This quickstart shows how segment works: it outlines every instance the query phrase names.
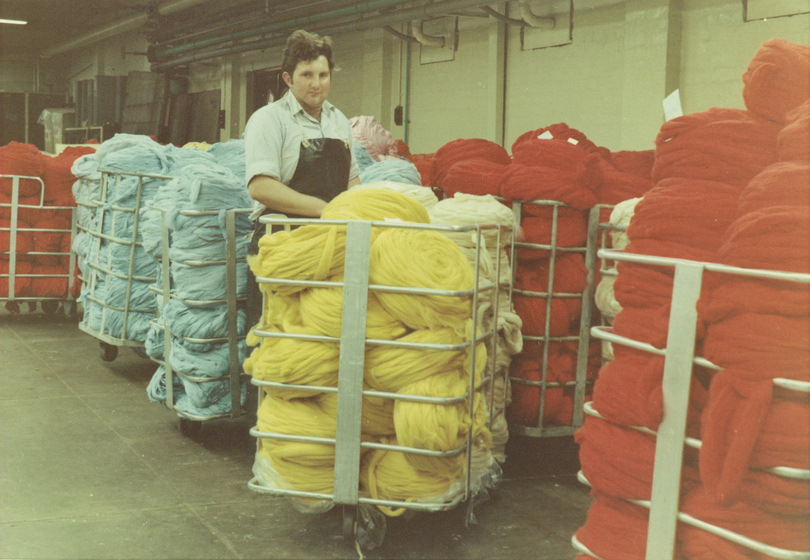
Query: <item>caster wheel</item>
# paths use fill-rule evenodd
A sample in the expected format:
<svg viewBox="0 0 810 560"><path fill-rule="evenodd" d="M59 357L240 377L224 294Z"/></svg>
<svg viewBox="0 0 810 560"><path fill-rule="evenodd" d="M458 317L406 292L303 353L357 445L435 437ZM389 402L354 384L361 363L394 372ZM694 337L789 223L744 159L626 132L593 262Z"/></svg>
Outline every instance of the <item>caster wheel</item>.
<svg viewBox="0 0 810 560"><path fill-rule="evenodd" d="M14 301L9 301L5 303L5 308L10 314L15 315L19 315L20 313L20 308L18 303Z"/></svg>
<svg viewBox="0 0 810 560"><path fill-rule="evenodd" d="M179 426L181 434L189 438L193 439L197 437L200 433L202 421L191 420L186 418L181 418L179 422Z"/></svg>
<svg viewBox="0 0 810 560"><path fill-rule="evenodd" d="M350 541L354 541L356 536L355 518L356 516L356 508L348 506L343 506L343 525L342 530L344 538Z"/></svg>
<svg viewBox="0 0 810 560"><path fill-rule="evenodd" d="M47 315L54 315L59 309L60 305L58 301L50 300L46 300L41 302L41 308L43 312Z"/></svg>
<svg viewBox="0 0 810 560"><path fill-rule="evenodd" d="M102 360L105 361L110 362L115 360L118 354L118 349L116 346L112 345L102 342L100 342L100 355Z"/></svg>

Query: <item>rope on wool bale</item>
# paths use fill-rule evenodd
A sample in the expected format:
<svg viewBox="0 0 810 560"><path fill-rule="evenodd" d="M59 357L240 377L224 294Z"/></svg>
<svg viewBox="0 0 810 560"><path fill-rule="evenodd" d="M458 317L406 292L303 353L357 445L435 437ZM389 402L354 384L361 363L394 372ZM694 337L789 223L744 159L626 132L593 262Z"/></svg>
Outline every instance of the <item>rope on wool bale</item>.
<svg viewBox="0 0 810 560"><path fill-rule="evenodd" d="M441 234L433 231L401 229L389 229L379 234L371 246L369 279L372 284L457 291L470 290L474 287L474 276L473 271L460 249L451 241ZM449 327L461 335L466 329L466 322L470 314L470 296L425 295L378 292L377 297L383 307L412 329L438 329Z"/></svg>
<svg viewBox="0 0 810 560"><path fill-rule="evenodd" d="M345 255L345 225L331 225L311 224L289 231L281 231L262 237L259 242L259 254L248 258L248 262L256 277L302 280L324 280L331 276L342 274ZM412 197L391 190L367 188L347 191L339 195L329 203L322 213L322 218L328 220L378 220L394 219L416 223L429 223L429 217L424 207ZM303 286L260 284L265 294L269 289L281 295L289 295L302 290ZM372 243L379 232L376 227L372 234Z"/></svg>

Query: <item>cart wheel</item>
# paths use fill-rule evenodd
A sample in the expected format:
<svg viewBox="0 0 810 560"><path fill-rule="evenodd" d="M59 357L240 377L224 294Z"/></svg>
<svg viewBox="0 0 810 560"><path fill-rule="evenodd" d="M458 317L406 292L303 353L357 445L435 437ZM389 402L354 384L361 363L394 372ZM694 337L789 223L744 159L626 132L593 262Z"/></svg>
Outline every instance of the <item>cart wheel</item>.
<svg viewBox="0 0 810 560"><path fill-rule="evenodd" d="M15 301L7 301L5 305L5 308L9 313L13 315L17 315L20 313L20 309L19 304Z"/></svg>
<svg viewBox="0 0 810 560"><path fill-rule="evenodd" d="M179 422L179 426L181 434L188 438L195 439L199 435L201 427L202 422L200 421L191 420L186 418L180 418Z"/></svg>
<svg viewBox="0 0 810 560"><path fill-rule="evenodd" d="M28 306L28 313L32 313L36 312L37 308L37 302L33 301L29 301L27 302Z"/></svg>
<svg viewBox="0 0 810 560"><path fill-rule="evenodd" d="M366 555L375 549L381 546L385 536L386 528L386 518L376 506L372 506L365 504L360 504L356 510L352 529L355 545L361 557ZM344 530L345 532L346 521L345 510L344 513Z"/></svg>
<svg viewBox="0 0 810 560"><path fill-rule="evenodd" d="M356 508L351 506L343 506L343 535L346 540L354 541L356 535L355 528Z"/></svg>
<svg viewBox="0 0 810 560"><path fill-rule="evenodd" d="M100 354L103 361L111 362L115 360L118 354L118 349L116 346L103 342L99 342L101 351Z"/></svg>
<svg viewBox="0 0 810 560"><path fill-rule="evenodd" d="M64 303L63 307L63 311L66 317L70 319L74 319L77 318L78 312L77 305L75 301L69 301Z"/></svg>
<svg viewBox="0 0 810 560"><path fill-rule="evenodd" d="M46 300L41 302L41 307L43 312L48 315L54 315L59 309L59 302L54 300Z"/></svg>

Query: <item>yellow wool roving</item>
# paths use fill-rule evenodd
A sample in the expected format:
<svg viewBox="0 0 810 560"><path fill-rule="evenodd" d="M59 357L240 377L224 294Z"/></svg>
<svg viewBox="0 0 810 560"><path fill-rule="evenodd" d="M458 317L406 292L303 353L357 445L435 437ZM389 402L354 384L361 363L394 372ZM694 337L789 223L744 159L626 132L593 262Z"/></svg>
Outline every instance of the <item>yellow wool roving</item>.
<svg viewBox="0 0 810 560"><path fill-rule="evenodd" d="M322 342L287 338L261 337L259 346L255 347L243 365L245 372L260 380L299 385L337 386L339 366L339 344L335 342ZM265 328L271 331L290 333L315 335L320 333L303 325L300 312L300 304L297 297L286 297L274 296L267 298L269 304L265 311ZM291 389L277 392L279 397L288 399L313 396L311 391Z"/></svg>
<svg viewBox="0 0 810 560"><path fill-rule="evenodd" d="M258 255L248 257L248 263L256 277L320 281L343 273L345 253L345 226L312 224L289 231L280 231L260 238ZM429 223L430 219L426 210L418 201L404 194L384 189L364 189L342 193L333 199L322 212L322 219L335 219L383 221L390 219L419 223ZM271 290L281 295L289 295L302 290L301 286L270 285L261 284L263 291ZM376 227L372 234L372 239L379 233Z"/></svg>
<svg viewBox="0 0 810 560"><path fill-rule="evenodd" d="M258 452L259 458L269 461L269 465L292 489L311 492L331 493L333 489L335 445L288 441L262 437L259 441ZM292 435L335 438L336 419L322 410L315 398L288 400L280 399L273 393L266 393L257 412L257 428L261 431ZM278 485L279 480L272 480L273 485Z"/></svg>
<svg viewBox="0 0 810 560"><path fill-rule="evenodd" d="M395 432L393 415L394 409L394 400L372 397L363 397L362 404L361 433L372 436L393 436ZM338 397L337 393L323 393L318 397L319 405L323 411L337 418Z"/></svg>
<svg viewBox="0 0 810 560"><path fill-rule="evenodd" d="M381 233L371 247L369 279L371 284L460 291L472 289L474 280L473 270L459 248L448 238L434 231L401 229L389 229ZM386 293L378 291L376 295L384 308L412 329L438 329L449 327L463 334L466 320L471 316L471 297Z"/></svg>
<svg viewBox="0 0 810 560"><path fill-rule="evenodd" d="M372 498L402 501L412 501L416 499L437 498L446 494L457 479L454 475L419 471L406 459L404 452L381 450L375 449L368 452L364 457L361 465L360 476L361 488L369 493ZM377 506L382 512L392 516L403 514L405 509L393 510L383 506ZM389 438L382 438L381 443L396 445L396 440Z"/></svg>
<svg viewBox="0 0 810 560"><path fill-rule="evenodd" d="M471 353L469 348L458 350L442 350L381 346L371 346L366 350L364 377L369 386L374 389L387 392L397 392L405 386L434 375L451 373L461 377L470 371L471 363ZM465 323L464 335L460 336L456 331L450 328L424 329L413 331L397 339L402 342L457 345L472 339L472 322L469 318ZM480 342L475 345L475 375L477 383L487 364L487 350L484 342Z"/></svg>
<svg viewBox="0 0 810 560"><path fill-rule="evenodd" d="M309 288L300 292L300 311L303 323L306 327L326 336L339 337L341 333L343 293L343 288ZM385 310L381 305L373 292L369 292L368 296L366 316L366 337L389 340L398 338L407 332L405 325ZM336 281L343 281L343 276L337 276L329 279Z"/></svg>
<svg viewBox="0 0 810 560"><path fill-rule="evenodd" d="M438 451L448 452L465 445L471 429L469 398L454 404L417 403L405 400L397 400L394 409L394 421L398 443L403 446ZM469 383L467 379L446 375L437 375L409 385L401 390L400 394L448 398L461 396L469 392ZM406 453L406 460L418 470L425 472L451 474L458 477L464 470L466 455L463 451L459 455L440 457ZM472 443L484 451L488 450L492 440L487 424L486 409L480 393L476 391L473 398Z"/></svg>

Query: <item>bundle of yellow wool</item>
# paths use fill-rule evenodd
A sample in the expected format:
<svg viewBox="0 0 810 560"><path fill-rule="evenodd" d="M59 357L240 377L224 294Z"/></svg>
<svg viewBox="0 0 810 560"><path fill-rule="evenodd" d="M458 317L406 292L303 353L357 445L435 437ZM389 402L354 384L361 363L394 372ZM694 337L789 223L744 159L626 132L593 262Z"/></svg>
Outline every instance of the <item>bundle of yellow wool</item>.
<svg viewBox="0 0 810 560"><path fill-rule="evenodd" d="M371 248L369 278L371 284L460 291L473 289L474 280L473 270L459 248L448 238L435 231L400 229L387 229L379 234ZM471 316L471 297L409 294L377 292L377 298L385 309L412 329L434 329L449 328L460 334L464 333L467 319Z"/></svg>
<svg viewBox="0 0 810 560"><path fill-rule="evenodd" d="M397 400L394 409L394 423L396 430L397 440L400 445L434 451L449 452L457 449L465 444L471 431L473 444L478 443L483 450L488 449L491 443L491 434L486 425L487 415L480 392L475 392L473 400L473 417L471 422L469 397L455 404L436 404ZM429 397L451 398L466 395L470 389L468 380L451 374L433 376L404 387L400 392L404 394ZM433 473L461 475L465 467L466 453L451 456L432 456L407 453L406 460L418 470Z"/></svg>
<svg viewBox="0 0 810 560"><path fill-rule="evenodd" d="M452 374L459 376L469 374L471 366L471 352L469 347L458 350L425 349L404 347L372 346L367 349L365 357L364 378L370 387L379 391L394 392L400 391L405 386L438 374ZM450 328L416 330L396 339L400 342L457 345L470 340L472 335L472 321L465 321L465 336L459 336L457 332ZM475 376L477 385L486 366L487 358L486 346L484 342L480 342L475 345Z"/></svg>
<svg viewBox="0 0 810 560"><path fill-rule="evenodd" d="M320 281L342 274L345 255L345 225L333 225L311 224L289 231L281 231L262 237L259 242L259 254L248 257L248 263L256 277ZM342 193L333 199L324 210L321 217L325 219L341 219L381 221L391 219L417 223L429 223L429 217L424 207L411 197L391 190L370 188ZM289 295L305 289L301 286L261 284L263 291L272 291L280 295ZM372 233L372 240L379 234L378 227Z"/></svg>
<svg viewBox="0 0 810 560"><path fill-rule="evenodd" d="M362 404L361 433L370 436L395 436L394 415L394 400L376 397L363 397ZM322 410L333 417L337 418L338 397L336 393L323 393L317 399ZM370 388L364 385L364 389Z"/></svg>
<svg viewBox="0 0 810 560"><path fill-rule="evenodd" d="M270 465L292 489L310 492L329 493L333 492L335 445L310 443L265 438L259 439L258 453L259 459L267 459ZM336 433L336 418L323 410L316 399L303 399L287 400L279 398L275 393L266 392L257 414L257 428L261 431L291 435L334 438Z"/></svg>
<svg viewBox="0 0 810 560"><path fill-rule="evenodd" d="M375 499L406 501L417 499L440 497L449 491L454 482L458 480L457 476L451 473L440 473L420 471L413 466L402 452L372 449L363 456L360 472L361 486ZM395 510L382 506L377 506L384 513L391 516L403 514L407 510L403 508ZM381 443L396 445L396 439L381 439Z"/></svg>

